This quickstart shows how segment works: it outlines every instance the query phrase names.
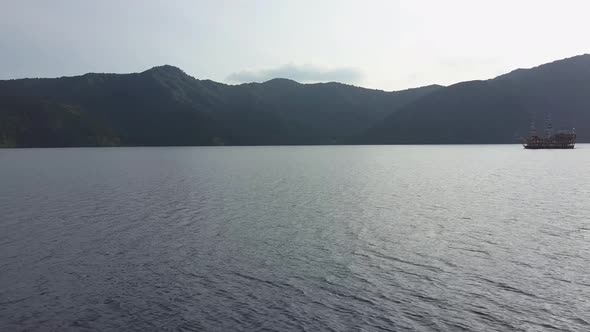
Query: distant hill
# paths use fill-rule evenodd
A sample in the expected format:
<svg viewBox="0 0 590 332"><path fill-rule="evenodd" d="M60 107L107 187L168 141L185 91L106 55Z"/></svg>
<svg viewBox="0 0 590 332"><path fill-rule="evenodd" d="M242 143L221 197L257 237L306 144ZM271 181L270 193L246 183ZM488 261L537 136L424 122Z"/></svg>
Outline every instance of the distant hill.
<svg viewBox="0 0 590 332"><path fill-rule="evenodd" d="M459 83L439 90L403 107L369 129L356 141L368 144L443 143L516 143L520 137L528 134L530 122L534 118L540 133L544 128L544 118L549 114L556 129L567 129L576 128L578 135L578 141L590 142L590 55L582 55L542 65L531 69L519 69L507 74L485 81L475 81Z"/></svg>
<svg viewBox="0 0 590 332"><path fill-rule="evenodd" d="M115 146L120 144L118 137L106 126L100 120L85 112L80 111L77 107L36 100L31 100L19 98L0 97L0 147L14 147L23 146L46 147L57 146L64 147L87 146Z"/></svg>
<svg viewBox="0 0 590 332"><path fill-rule="evenodd" d="M286 79L274 79L264 83L228 85L208 80L195 79L176 67L166 65L131 74L101 74L91 73L80 76L48 79L24 79L0 81L0 147L98 146L237 145L326 144L518 143L520 137L527 135L531 119L536 118L538 129L542 131L544 116L550 114L555 128L576 128L580 141L590 142L590 55L582 55L527 69L519 69L491 80L465 82L446 87L436 85L394 92L367 89L338 83L302 84Z"/></svg>
<svg viewBox="0 0 590 332"><path fill-rule="evenodd" d="M283 144L337 144L359 135L378 122L398 109L440 88L436 85L396 92L373 90L337 83L303 84L284 79L276 79L263 83L227 85L207 80L197 80L176 67L165 65L134 74L99 74L91 73L80 76L49 79L25 79L0 81L0 146L95 146L126 145L137 146L184 145L205 145L228 144L234 145Z"/></svg>

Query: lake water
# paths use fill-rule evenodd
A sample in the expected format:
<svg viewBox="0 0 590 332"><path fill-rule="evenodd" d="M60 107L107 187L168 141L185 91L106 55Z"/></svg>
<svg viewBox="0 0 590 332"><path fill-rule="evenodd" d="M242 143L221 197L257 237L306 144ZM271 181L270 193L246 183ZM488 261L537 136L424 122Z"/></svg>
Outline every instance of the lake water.
<svg viewBox="0 0 590 332"><path fill-rule="evenodd" d="M540 331L545 330L590 331L590 145L579 145L576 150L530 151L516 145L490 145L486 146L366 146L43 149L0 150L0 330L63 330L310 331L406 331Z"/></svg>

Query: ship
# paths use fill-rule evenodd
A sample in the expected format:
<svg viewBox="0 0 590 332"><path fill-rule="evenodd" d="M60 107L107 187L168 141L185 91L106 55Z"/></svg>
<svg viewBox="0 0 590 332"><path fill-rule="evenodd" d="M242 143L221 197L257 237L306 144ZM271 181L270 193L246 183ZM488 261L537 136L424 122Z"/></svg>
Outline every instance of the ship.
<svg viewBox="0 0 590 332"><path fill-rule="evenodd" d="M546 127L544 136L539 136L536 131L534 120L531 123L531 125L529 137L524 139L522 144L525 149L573 149L576 142L576 134L575 129L569 130L560 130L554 133L553 130L551 121L548 116L546 119Z"/></svg>

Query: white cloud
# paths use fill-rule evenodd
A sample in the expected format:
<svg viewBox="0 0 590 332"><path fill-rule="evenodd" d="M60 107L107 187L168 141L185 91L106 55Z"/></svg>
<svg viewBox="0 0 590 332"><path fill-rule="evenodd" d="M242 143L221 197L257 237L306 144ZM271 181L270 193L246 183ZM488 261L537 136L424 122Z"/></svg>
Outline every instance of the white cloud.
<svg viewBox="0 0 590 332"><path fill-rule="evenodd" d="M278 67L256 70L245 70L233 73L227 77L227 81L239 83L254 82L263 82L275 78L285 78L304 83L315 82L329 82L333 81L352 84L360 82L363 76L360 70L353 68L336 68L328 69L308 64L304 65L286 64Z"/></svg>

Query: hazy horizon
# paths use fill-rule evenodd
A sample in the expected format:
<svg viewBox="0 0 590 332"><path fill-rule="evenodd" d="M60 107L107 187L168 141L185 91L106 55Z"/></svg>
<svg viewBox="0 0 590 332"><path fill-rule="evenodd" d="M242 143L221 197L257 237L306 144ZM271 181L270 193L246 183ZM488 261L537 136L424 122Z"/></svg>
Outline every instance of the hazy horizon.
<svg viewBox="0 0 590 332"><path fill-rule="evenodd" d="M351 1L326 1L319 4L309 1L294 2L278 1L180 1L172 3L132 0L123 4L110 0L92 3L61 0L50 2L31 0L6 4L1 12L0 47L4 60L0 65L0 79L73 76L91 72L127 73L140 72L155 66L166 64L177 66L193 77L231 84L263 81L279 77L306 83L335 81L370 88L391 91L435 84L447 86L458 82L492 78L518 68L530 68L541 64L590 52L590 45L583 33L590 30L590 23L584 17L590 6L586 1L571 1L565 6L546 1L533 1L481 3L460 0L441 3L425 1L376 1L366 5Z"/></svg>

